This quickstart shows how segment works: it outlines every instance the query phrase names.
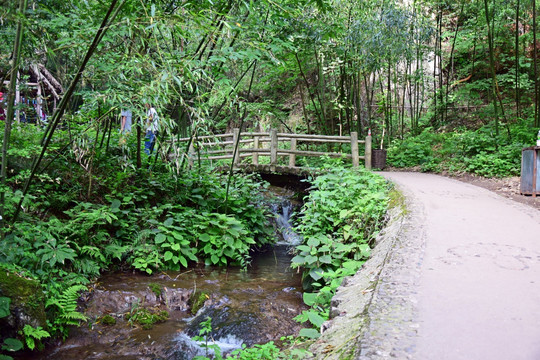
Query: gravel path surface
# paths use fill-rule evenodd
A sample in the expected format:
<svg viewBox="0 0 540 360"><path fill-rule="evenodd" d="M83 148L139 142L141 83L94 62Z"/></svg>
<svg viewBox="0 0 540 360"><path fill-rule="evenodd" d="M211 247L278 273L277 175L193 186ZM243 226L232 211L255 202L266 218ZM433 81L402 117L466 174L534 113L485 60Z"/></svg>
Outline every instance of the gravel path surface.
<svg viewBox="0 0 540 360"><path fill-rule="evenodd" d="M509 200L483 188L440 176L420 173L383 172L382 175L394 182L406 196L407 210L404 215L391 222L372 258L359 273L338 290L335 298L334 319L327 325L328 329L311 349L319 359L382 359L457 360L540 359L540 212L534 208ZM345 328L355 331L347 336Z"/></svg>

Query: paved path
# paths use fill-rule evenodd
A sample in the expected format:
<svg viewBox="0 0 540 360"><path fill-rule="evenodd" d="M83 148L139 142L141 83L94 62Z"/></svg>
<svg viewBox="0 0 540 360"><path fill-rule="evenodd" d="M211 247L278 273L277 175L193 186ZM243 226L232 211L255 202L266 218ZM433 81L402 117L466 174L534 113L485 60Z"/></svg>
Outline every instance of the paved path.
<svg viewBox="0 0 540 360"><path fill-rule="evenodd" d="M402 331L391 335L397 339L403 332L408 331L411 344L405 352L397 352L394 358L404 354L409 358L421 360L442 360L446 359L489 360L540 359L540 211L508 200L482 188L435 175L416 173L386 172L381 174L396 183L418 212L415 222L423 245L410 257L416 261L417 274L408 300L415 305L415 324L406 326ZM387 357L379 352L370 358ZM382 336L390 337L386 331Z"/></svg>

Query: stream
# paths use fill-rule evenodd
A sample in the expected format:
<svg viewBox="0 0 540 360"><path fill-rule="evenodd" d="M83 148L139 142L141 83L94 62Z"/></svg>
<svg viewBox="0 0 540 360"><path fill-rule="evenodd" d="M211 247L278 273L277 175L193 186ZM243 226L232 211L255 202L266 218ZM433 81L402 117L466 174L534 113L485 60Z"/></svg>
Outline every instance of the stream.
<svg viewBox="0 0 540 360"><path fill-rule="evenodd" d="M270 191L281 199L280 203L272 205L272 211L276 214L277 244L252 255L251 264L245 272L238 268L195 267L182 272L162 272L149 276L134 272L112 273L103 276L83 301L89 322L81 327L71 329L69 339L48 347L44 352L16 358L21 359L53 359L57 360L92 359L106 360L131 359L137 360L152 359L188 360L198 355L208 356L207 350L201 347L192 337L199 335L202 321L210 317L212 322L211 341L219 346L224 353L242 347L277 340L284 336L296 334L302 326L292 319L305 308L302 299L301 275L290 268L290 247L301 240L291 230L289 219L294 207L299 205L294 199L294 191L279 187L271 186ZM155 324L147 330L126 320L126 316L141 307L157 311L165 310L170 314L166 321ZM189 301L193 294L205 301L202 307L194 316L190 311L192 307ZM104 325L102 318L107 314L116 320L116 324Z"/></svg>

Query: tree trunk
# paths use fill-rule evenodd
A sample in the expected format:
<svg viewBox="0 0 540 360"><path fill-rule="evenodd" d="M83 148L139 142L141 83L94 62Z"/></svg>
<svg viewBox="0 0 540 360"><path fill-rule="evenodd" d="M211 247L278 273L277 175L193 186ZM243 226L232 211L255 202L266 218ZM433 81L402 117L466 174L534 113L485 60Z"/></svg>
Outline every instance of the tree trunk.
<svg viewBox="0 0 540 360"><path fill-rule="evenodd" d="M534 126L540 126L540 120L538 114L538 104L539 100L538 91L538 82L537 59L537 50L536 27L536 0L532 0L533 12L533 52L534 74L534 82L535 86L534 95Z"/></svg>
<svg viewBox="0 0 540 360"><path fill-rule="evenodd" d="M493 38L492 25L491 27L488 6L488 0L484 0L485 14L488 31L488 39L489 53L490 67L492 79L492 84L493 100L495 123L495 128L496 136L500 135L499 134L499 129L498 108L497 99L496 80L495 65L494 61ZM495 145L497 146L497 141L495 141Z"/></svg>
<svg viewBox="0 0 540 360"><path fill-rule="evenodd" d="M515 93L516 111L516 115L519 119L520 115L520 97L519 90L520 92L519 81L519 24L520 4L520 0L516 0L516 7L515 30L515 50L514 48L515 56Z"/></svg>

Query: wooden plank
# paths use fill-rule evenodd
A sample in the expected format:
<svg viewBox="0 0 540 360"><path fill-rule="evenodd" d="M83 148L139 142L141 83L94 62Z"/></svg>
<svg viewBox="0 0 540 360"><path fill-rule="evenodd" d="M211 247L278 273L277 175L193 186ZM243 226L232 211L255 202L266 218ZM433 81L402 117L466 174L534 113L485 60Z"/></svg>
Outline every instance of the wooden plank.
<svg viewBox="0 0 540 360"><path fill-rule="evenodd" d="M198 141L199 140L203 140L219 138L232 137L233 135L232 133L228 133L226 134L207 135L205 136L197 136ZM189 137L187 138L181 138L176 141L182 142L189 141L190 138Z"/></svg>
<svg viewBox="0 0 540 360"><path fill-rule="evenodd" d="M341 153L319 152L314 151L290 150L282 149L281 151L280 149L278 155L283 156L287 156L291 154L293 154L299 156L323 156L325 155L333 157L341 157L352 158L351 154Z"/></svg>
<svg viewBox="0 0 540 360"><path fill-rule="evenodd" d="M295 138L316 139L337 140L343 140L350 141L350 137L346 136L339 136L321 135L299 134L282 133L278 133L277 135L278 137L291 138Z"/></svg>
<svg viewBox="0 0 540 360"><path fill-rule="evenodd" d="M232 159L233 157L233 155L231 154L227 155L215 156L206 157L205 160L213 160L228 159Z"/></svg>

